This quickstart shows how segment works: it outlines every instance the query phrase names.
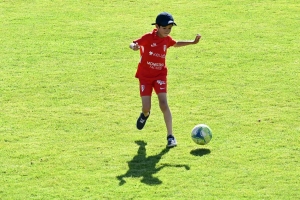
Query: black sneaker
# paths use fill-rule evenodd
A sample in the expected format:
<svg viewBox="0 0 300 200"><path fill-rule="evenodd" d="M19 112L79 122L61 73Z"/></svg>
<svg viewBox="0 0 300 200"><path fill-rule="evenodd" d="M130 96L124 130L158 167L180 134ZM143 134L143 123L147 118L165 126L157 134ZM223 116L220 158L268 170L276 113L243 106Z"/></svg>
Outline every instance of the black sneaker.
<svg viewBox="0 0 300 200"><path fill-rule="evenodd" d="M172 147L177 146L177 142L174 136L173 135L169 135L167 138L167 147L171 148Z"/></svg>
<svg viewBox="0 0 300 200"><path fill-rule="evenodd" d="M145 125L147 120L150 115L150 111L149 114L146 118L142 112L137 120L137 124L136 125L138 130L139 128L139 130L143 129L144 125Z"/></svg>

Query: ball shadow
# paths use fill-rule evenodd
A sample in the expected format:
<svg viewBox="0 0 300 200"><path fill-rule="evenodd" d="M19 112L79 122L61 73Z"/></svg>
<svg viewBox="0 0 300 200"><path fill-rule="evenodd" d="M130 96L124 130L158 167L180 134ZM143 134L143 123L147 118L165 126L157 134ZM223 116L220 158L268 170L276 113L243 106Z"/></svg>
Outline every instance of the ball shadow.
<svg viewBox="0 0 300 200"><path fill-rule="evenodd" d="M198 156L202 157L203 156L211 153L212 152L208 149L200 148L196 149L192 150L191 149L190 154L194 156Z"/></svg>

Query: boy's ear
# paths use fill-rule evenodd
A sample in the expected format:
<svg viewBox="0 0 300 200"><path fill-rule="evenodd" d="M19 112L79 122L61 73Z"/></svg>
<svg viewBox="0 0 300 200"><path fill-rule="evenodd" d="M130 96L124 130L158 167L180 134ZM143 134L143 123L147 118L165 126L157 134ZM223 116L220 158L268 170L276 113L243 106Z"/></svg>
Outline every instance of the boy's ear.
<svg viewBox="0 0 300 200"><path fill-rule="evenodd" d="M156 29L160 29L159 28L158 24L154 25L156 26Z"/></svg>

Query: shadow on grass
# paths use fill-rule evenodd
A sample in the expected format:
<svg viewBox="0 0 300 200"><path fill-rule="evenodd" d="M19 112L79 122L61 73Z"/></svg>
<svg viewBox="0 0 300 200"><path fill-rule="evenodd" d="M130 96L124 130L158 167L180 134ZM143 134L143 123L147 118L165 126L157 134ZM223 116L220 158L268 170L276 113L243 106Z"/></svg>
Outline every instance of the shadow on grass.
<svg viewBox="0 0 300 200"><path fill-rule="evenodd" d="M162 156L169 152L170 148L166 148L162 150L159 154L152 156L150 156L146 157L146 150L145 145L146 147L147 143L143 141L135 141L136 144L140 146L137 152L137 155L134 156L132 160L128 162L129 169L128 170L125 174L117 176L117 178L120 182L119 181L119 185L123 185L127 182L123 179L125 178L136 177L142 177L141 182L150 185L157 185L162 183L162 181L155 177L153 177L154 174L158 172L165 167L184 167L187 171L191 168L187 165L183 165L163 164L157 168L156 165L160 160Z"/></svg>
<svg viewBox="0 0 300 200"><path fill-rule="evenodd" d="M205 155L210 154L211 151L208 149L200 148L198 149L193 150L189 153L192 155L196 156L200 156L200 157Z"/></svg>

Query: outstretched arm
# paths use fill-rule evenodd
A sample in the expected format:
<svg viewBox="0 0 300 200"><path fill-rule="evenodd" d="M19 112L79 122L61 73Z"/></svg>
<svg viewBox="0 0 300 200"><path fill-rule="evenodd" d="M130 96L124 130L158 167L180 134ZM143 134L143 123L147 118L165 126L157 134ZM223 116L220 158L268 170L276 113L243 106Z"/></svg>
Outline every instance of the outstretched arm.
<svg viewBox="0 0 300 200"><path fill-rule="evenodd" d="M193 40L195 41L177 41L177 43L173 46L176 47L180 47L189 45L193 44L197 44L201 38L201 35L199 34L197 34L195 39Z"/></svg>

